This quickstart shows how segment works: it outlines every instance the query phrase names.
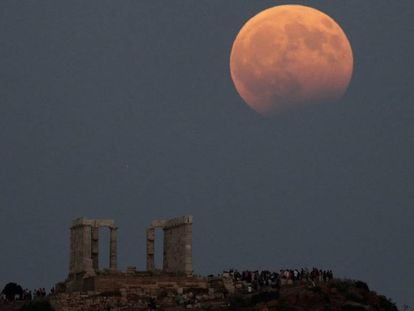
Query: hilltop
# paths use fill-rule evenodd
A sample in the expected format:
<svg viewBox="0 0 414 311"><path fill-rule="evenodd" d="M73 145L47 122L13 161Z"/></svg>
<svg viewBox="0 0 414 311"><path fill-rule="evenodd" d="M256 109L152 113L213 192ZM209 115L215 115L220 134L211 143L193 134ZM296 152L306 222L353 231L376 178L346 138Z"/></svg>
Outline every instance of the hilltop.
<svg viewBox="0 0 414 311"><path fill-rule="evenodd" d="M92 311L109 310L113 311L126 310L131 311L148 310L151 305L158 310L186 310L190 309L207 310L252 310L299 311L303 310L326 311L372 311L398 311L397 307L389 299L370 290L366 283L359 281L342 280L334 279L327 282L317 282L301 281L274 287L264 287L260 289L251 290L249 285L223 277L209 279L207 288L201 287L194 283L194 287L190 286L184 289L165 286L156 289L148 282L140 288L124 288L119 290L107 292L84 292L62 293L51 295L46 298L29 302L23 307L24 303L20 301L8 305L0 304L0 311L12 311L23 310L27 311L42 310L53 310L48 308L49 301L56 311ZM153 289L143 291L144 287Z"/></svg>

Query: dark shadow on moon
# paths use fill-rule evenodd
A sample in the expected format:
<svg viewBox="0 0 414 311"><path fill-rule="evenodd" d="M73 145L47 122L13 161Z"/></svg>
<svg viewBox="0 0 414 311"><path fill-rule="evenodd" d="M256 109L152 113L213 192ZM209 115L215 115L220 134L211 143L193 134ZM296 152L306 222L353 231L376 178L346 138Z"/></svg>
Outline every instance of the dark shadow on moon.
<svg viewBox="0 0 414 311"><path fill-rule="evenodd" d="M316 27L311 27L307 26L302 23L296 21L291 23L286 24L284 28L286 36L289 38L289 44L284 52L287 54L298 49L296 48L303 43L307 48L313 52L316 52L330 63L333 63L338 61L334 54L326 50L324 47L329 46L336 50L341 50L343 47L342 41L339 35L330 34L326 32L322 31ZM287 56L283 59L286 61L292 61L292 59Z"/></svg>

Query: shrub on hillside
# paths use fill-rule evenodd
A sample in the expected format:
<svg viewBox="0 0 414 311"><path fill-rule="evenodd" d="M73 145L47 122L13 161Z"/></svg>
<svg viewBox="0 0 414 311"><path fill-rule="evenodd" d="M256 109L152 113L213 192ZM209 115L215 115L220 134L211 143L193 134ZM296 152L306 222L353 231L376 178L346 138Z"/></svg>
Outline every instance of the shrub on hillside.
<svg viewBox="0 0 414 311"><path fill-rule="evenodd" d="M261 292L251 297L251 304L255 305L255 304L263 302L268 302L270 301L279 299L279 293L274 291L270 292Z"/></svg>
<svg viewBox="0 0 414 311"><path fill-rule="evenodd" d="M362 289L366 291L370 291L368 285L364 282L360 281L356 281L355 284L356 287L360 289Z"/></svg>
<svg viewBox="0 0 414 311"><path fill-rule="evenodd" d="M49 301L45 300L40 300L38 301L33 301L29 303L24 305L21 309L21 311L54 311L53 307L50 305Z"/></svg>
<svg viewBox="0 0 414 311"><path fill-rule="evenodd" d="M23 288L19 285L15 283L11 282L7 284L6 284L1 293L5 295L8 300L10 301L14 300L16 295L17 295L20 297L22 296L23 292Z"/></svg>

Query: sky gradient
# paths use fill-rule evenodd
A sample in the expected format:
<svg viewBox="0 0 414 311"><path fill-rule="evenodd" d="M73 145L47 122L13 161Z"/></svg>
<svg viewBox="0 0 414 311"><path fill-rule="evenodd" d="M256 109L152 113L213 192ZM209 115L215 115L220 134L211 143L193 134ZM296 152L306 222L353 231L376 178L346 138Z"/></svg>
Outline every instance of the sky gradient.
<svg viewBox="0 0 414 311"><path fill-rule="evenodd" d="M145 229L152 219L190 214L194 216L193 257L195 273L216 273L226 268L273 269L313 266L332 270L339 276L364 280L375 290L402 304L414 305L413 186L414 80L413 1L352 0L344 1L113 1L105 0L58 2L49 0L40 2L1 0L0 5L0 268L0 288L8 281L16 281L26 287L49 287L68 274L69 229L72 219L82 216L94 218L114 218L119 227L119 263L122 268L131 265L145 269ZM258 12L275 4L305 3L327 13L339 23L349 37L354 53L354 75L347 93L341 101L290 112L271 119L264 119L244 104L234 88L229 71L229 57L233 40L244 23Z"/></svg>

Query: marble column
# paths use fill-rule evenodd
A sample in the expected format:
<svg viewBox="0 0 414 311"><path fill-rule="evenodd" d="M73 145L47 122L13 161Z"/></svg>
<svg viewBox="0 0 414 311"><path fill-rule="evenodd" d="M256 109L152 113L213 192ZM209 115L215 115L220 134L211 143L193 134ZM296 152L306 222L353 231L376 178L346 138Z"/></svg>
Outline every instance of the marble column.
<svg viewBox="0 0 414 311"><path fill-rule="evenodd" d="M110 230L110 251L109 266L110 270L117 270L117 228L113 227L111 227Z"/></svg>
<svg viewBox="0 0 414 311"><path fill-rule="evenodd" d="M81 256L80 271L85 272L89 274L94 275L94 272L92 260L92 227L89 225L83 225L79 227L81 234Z"/></svg>
<svg viewBox="0 0 414 311"><path fill-rule="evenodd" d="M69 271L69 275L76 273L76 251L75 247L76 243L75 240L76 228L72 227L70 229L70 256Z"/></svg>
<svg viewBox="0 0 414 311"><path fill-rule="evenodd" d="M91 244L92 249L91 251L93 267L94 270L97 271L99 270L99 227L95 226L97 227L92 227L91 231L92 237L92 242L91 240L92 246Z"/></svg>
<svg viewBox="0 0 414 311"><path fill-rule="evenodd" d="M146 232L147 237L146 246L147 255L146 258L146 267L147 271L154 271L155 267L155 257L154 259L155 253L155 229L153 228L148 228Z"/></svg>

